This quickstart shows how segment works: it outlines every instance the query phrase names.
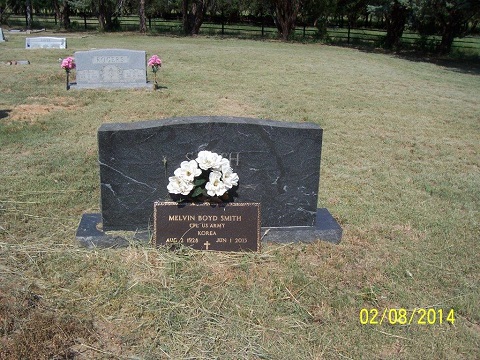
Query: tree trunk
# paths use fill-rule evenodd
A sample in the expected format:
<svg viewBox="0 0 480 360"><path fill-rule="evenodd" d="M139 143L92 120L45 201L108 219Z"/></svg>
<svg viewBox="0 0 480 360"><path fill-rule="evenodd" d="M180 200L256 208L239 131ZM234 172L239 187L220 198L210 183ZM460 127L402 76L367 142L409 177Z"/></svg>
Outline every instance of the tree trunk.
<svg viewBox="0 0 480 360"><path fill-rule="evenodd" d="M468 21L466 21L464 16L462 16L461 12L456 9L452 9L448 14L448 17L443 18L441 22L441 32L442 38L440 43L437 48L437 51L441 54L448 54L451 50L453 42L455 37L463 36L468 33Z"/></svg>
<svg viewBox="0 0 480 360"><path fill-rule="evenodd" d="M70 8L69 4L67 0L61 0L62 3L59 2L59 0L54 0L53 3L54 8L56 17L58 19L60 26L62 29L66 29L70 28Z"/></svg>
<svg viewBox="0 0 480 360"><path fill-rule="evenodd" d="M55 25L57 25L57 20L62 24L61 18L61 14L60 5L58 1L59 0L53 0L53 5L55 13Z"/></svg>
<svg viewBox="0 0 480 360"><path fill-rule="evenodd" d="M98 10L97 19L98 17L99 27L100 31L105 31L106 27L106 21L105 12L106 14L105 0L99 0Z"/></svg>
<svg viewBox="0 0 480 360"><path fill-rule="evenodd" d="M145 0L140 0L139 3L139 29L140 33L145 34L147 29L146 23L145 8Z"/></svg>
<svg viewBox="0 0 480 360"><path fill-rule="evenodd" d="M192 0L190 7L188 0L182 0L182 17L184 33L187 35L197 35L204 20L204 17L207 10L208 5L207 0Z"/></svg>
<svg viewBox="0 0 480 360"><path fill-rule="evenodd" d="M98 17L99 27L100 31L109 31L113 29L114 28L113 17L114 13L113 15L114 10L113 7L114 5L108 0L98 0L98 10L97 19Z"/></svg>
<svg viewBox="0 0 480 360"><path fill-rule="evenodd" d="M276 12L276 23L278 32L282 39L282 40L286 41L291 35L295 29L295 25L297 17L300 7L300 0L275 0Z"/></svg>
<svg viewBox="0 0 480 360"><path fill-rule="evenodd" d="M27 30L31 30L32 24L32 13L31 0L26 0L25 5L25 12L26 26Z"/></svg>
<svg viewBox="0 0 480 360"><path fill-rule="evenodd" d="M398 48L401 44L401 38L403 34L408 14L408 9L397 1L395 1L386 17L387 28L387 32L384 45L386 49Z"/></svg>
<svg viewBox="0 0 480 360"><path fill-rule="evenodd" d="M444 55L450 53L455 36L455 31L452 26L446 26L442 31L442 38L440 43L437 48L437 50L440 54Z"/></svg>
<svg viewBox="0 0 480 360"><path fill-rule="evenodd" d="M60 20L60 24L62 25L65 30L70 28L70 6L67 0L65 0L63 7L62 16Z"/></svg>
<svg viewBox="0 0 480 360"><path fill-rule="evenodd" d="M190 34L190 28L188 18L188 0L183 0L182 3L182 21L184 33L187 35Z"/></svg>

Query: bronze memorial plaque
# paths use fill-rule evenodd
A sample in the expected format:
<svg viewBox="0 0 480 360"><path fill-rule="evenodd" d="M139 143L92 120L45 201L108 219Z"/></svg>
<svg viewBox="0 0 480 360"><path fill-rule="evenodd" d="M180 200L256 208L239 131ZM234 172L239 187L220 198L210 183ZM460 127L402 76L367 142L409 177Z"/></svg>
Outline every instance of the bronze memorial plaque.
<svg viewBox="0 0 480 360"><path fill-rule="evenodd" d="M180 244L200 250L231 251L258 251L260 247L260 232L261 224L259 203L231 203L217 204L203 203L199 204L167 202L154 202L154 236L153 241L156 246Z"/></svg>

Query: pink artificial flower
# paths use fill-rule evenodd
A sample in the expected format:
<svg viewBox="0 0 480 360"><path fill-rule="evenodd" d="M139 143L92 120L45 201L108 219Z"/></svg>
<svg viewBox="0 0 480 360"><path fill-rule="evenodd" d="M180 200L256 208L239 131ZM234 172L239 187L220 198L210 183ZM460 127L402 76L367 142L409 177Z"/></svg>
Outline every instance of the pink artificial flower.
<svg viewBox="0 0 480 360"><path fill-rule="evenodd" d="M62 60L61 67L66 70L68 71L74 69L76 66L75 62L73 57L68 57Z"/></svg>
<svg viewBox="0 0 480 360"><path fill-rule="evenodd" d="M160 58L156 55L153 55L148 61L148 66L154 67L161 66L162 62Z"/></svg>

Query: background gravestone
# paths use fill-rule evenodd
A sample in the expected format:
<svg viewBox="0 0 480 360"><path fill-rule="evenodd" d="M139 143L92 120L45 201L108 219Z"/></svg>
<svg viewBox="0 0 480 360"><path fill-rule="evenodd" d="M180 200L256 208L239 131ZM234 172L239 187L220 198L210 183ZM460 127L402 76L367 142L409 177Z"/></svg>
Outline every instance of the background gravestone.
<svg viewBox="0 0 480 360"><path fill-rule="evenodd" d="M4 29L0 28L0 42L5 42L5 38L4 35L3 30Z"/></svg>
<svg viewBox="0 0 480 360"><path fill-rule="evenodd" d="M94 88L152 88L152 85L147 83L146 58L146 52L133 50L119 49L98 49L100 50L78 51L74 54L76 66L76 84L72 84L71 89Z"/></svg>
<svg viewBox="0 0 480 360"><path fill-rule="evenodd" d="M120 124L103 124L98 131L99 157L103 230L146 230L152 224L153 203L158 200L163 201L171 199L167 190L168 179L183 160L195 159L200 150L214 151L229 159L234 170L240 178L236 202L261 202L262 226L267 231L269 239L279 241L312 240L320 237L333 242L341 241L341 229L326 209L317 209L322 138L322 129L315 124L282 122L256 119L227 117L189 117ZM322 229L328 222L328 229Z"/></svg>
<svg viewBox="0 0 480 360"><path fill-rule="evenodd" d="M26 49L67 49L67 42L66 38L48 37L35 37L31 38L26 38Z"/></svg>

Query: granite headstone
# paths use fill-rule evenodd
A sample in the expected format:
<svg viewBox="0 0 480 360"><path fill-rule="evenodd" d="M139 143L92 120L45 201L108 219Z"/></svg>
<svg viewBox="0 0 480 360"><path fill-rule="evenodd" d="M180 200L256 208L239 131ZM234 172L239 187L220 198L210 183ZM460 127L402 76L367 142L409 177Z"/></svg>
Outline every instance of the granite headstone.
<svg viewBox="0 0 480 360"><path fill-rule="evenodd" d="M77 237L86 247L94 241L87 236L87 222L103 222L103 231L120 230L138 231L150 229L152 223L153 203L158 200L163 201L171 199L167 190L168 179L183 160L196 159L199 150L210 150L230 159L230 163L240 179L235 202L260 202L262 207L262 239L281 242L324 240L339 243L343 231L327 209L317 209L322 139L323 130L317 125L309 123L296 123L257 119L230 117L188 117L129 123L105 123L98 129L98 136L102 214L95 218L90 215L84 224L80 224Z"/></svg>
<svg viewBox="0 0 480 360"><path fill-rule="evenodd" d="M146 52L133 50L119 49L98 49L100 50L78 51L74 54L76 66L76 84L72 84L71 89L106 88L151 88L152 86L147 83L146 58Z"/></svg>
<svg viewBox="0 0 480 360"><path fill-rule="evenodd" d="M50 37L34 37L30 38L26 38L26 49L67 49L67 42L66 38Z"/></svg>
<svg viewBox="0 0 480 360"><path fill-rule="evenodd" d="M6 41L4 35L3 30L4 29L0 28L0 42L4 42Z"/></svg>

